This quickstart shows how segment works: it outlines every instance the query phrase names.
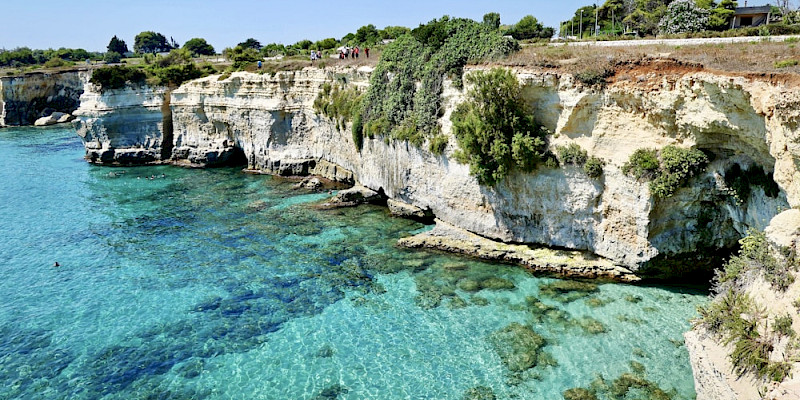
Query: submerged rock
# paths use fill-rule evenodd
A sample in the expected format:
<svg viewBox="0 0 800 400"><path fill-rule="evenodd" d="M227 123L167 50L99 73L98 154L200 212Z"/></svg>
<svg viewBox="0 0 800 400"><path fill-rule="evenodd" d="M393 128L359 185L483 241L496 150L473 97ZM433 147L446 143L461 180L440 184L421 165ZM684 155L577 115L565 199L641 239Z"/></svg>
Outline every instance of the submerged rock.
<svg viewBox="0 0 800 400"><path fill-rule="evenodd" d="M488 239L436 219L436 226L431 230L410 237L399 239L398 245L411 248L428 248L463 254L481 259L513 263L521 265L532 271L553 273L571 277L596 278L608 278L621 281L632 282L641 280L628 269L598 257L589 257L584 253L576 251L560 251L523 245L511 245Z"/></svg>
<svg viewBox="0 0 800 400"><path fill-rule="evenodd" d="M536 366L539 359L539 353L546 342L544 338L538 334L529 327L518 323L512 323L506 327L491 334L489 340L500 357L509 370L513 372L521 372L527 370Z"/></svg>
<svg viewBox="0 0 800 400"><path fill-rule="evenodd" d="M516 288L513 282L503 278L495 277L490 277L480 281L480 285L481 289L494 290L512 290Z"/></svg>
<svg viewBox="0 0 800 400"><path fill-rule="evenodd" d="M542 284L539 287L540 295L565 303L571 302L582 298L587 297L598 290L597 284L587 282L563 280L558 280L553 282Z"/></svg>
<svg viewBox="0 0 800 400"><path fill-rule="evenodd" d="M493 391L490 387L482 386L478 386L469 389L464 393L463 400L495 400L496 396Z"/></svg>

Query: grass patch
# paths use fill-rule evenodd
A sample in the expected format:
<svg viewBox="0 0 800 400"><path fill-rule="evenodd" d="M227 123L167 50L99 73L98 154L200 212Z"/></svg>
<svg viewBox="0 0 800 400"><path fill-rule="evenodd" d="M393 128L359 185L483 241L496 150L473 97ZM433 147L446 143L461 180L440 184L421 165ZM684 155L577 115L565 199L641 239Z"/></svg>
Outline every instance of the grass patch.
<svg viewBox="0 0 800 400"><path fill-rule="evenodd" d="M783 68L792 67L798 65L798 60L794 59L789 59L785 60L777 61L774 64L775 68L779 69Z"/></svg>

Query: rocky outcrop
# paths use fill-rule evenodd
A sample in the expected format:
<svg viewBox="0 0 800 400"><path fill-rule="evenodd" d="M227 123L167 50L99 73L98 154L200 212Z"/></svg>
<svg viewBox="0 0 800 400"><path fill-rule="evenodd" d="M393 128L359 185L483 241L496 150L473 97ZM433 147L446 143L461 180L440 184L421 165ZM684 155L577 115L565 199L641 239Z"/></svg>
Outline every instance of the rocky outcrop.
<svg viewBox="0 0 800 400"><path fill-rule="evenodd" d="M411 237L400 239L399 245L411 248L426 248L462 254L481 259L517 264L521 265L532 271L556 274L563 276L586 278L602 278L627 282L635 282L641 279L629 270L605 259L601 259L576 251L562 251L539 247L517 244L507 244L484 238L467 231L437 220L435 228Z"/></svg>
<svg viewBox="0 0 800 400"><path fill-rule="evenodd" d="M749 260L748 264L718 284L710 309L721 304L728 308L733 302L724 299L732 292L748 298L746 311L735 311L732 316L727 308L722 310L721 319L742 318L752 322L754 334L749 340L718 327L710 328L706 320L701 320L685 337L690 356L698 400L735 399L754 399L787 400L800 398L800 377L796 373L800 368L800 353L795 336L800 328L800 316L797 312L800 295L800 282L793 278L785 285L776 286L774 277L784 269L790 274L797 274L797 252L800 241L800 210L790 209L774 217L765 231L766 245L777 262L768 266L756 260ZM737 347L753 354L753 347L748 347L747 340L765 345L765 363L771 363L773 368L779 365L788 368L785 379L780 374L762 372L768 368L752 365L754 357L741 362L750 367L745 371L733 367L732 355ZM788 323L778 323L778 318L788 318ZM760 376L754 371L761 371Z"/></svg>
<svg viewBox="0 0 800 400"><path fill-rule="evenodd" d="M530 70L515 70L534 116L552 132L551 146L575 143L606 162L601 179L589 178L580 167L542 168L531 174L515 174L494 187L480 186L466 167L451 157L457 146L452 136L443 155L431 154L425 145L417 147L406 142L366 139L360 152L354 146L349 128L314 111L313 103L325 82L363 88L367 87L370 69L308 69L274 74L235 73L224 79L213 76L189 82L169 93L148 88L103 92L87 91L85 108L81 106L79 128L91 160L120 162L119 152L134 151L133 158L212 165L223 155L240 151L248 169L289 176L315 174L335 180L356 182L391 199L430 212L445 223L502 242L532 243L591 252L638 273L657 275L689 274L706 265L695 259L700 255L726 255L721 249L732 248L749 228L763 229L778 211L800 204L800 192L794 160L799 153L796 122L800 116L800 90L764 78L726 75L655 60L622 68L605 88L587 87L568 75ZM647 184L622 174L621 167L635 150L642 147L660 148L670 144L701 149L713 159L706 171L668 199L653 199ZM738 198L724 179L735 164L742 172L762 168L780 189L775 192L756 187ZM445 82L442 132L451 137L449 115L464 93ZM168 96L171 119L171 154L165 154L158 111Z"/></svg>
<svg viewBox="0 0 800 400"><path fill-rule="evenodd" d="M48 116L41 117L34 122L34 126L47 126L64 123L70 122L75 118L71 114L59 112L54 112Z"/></svg>
<svg viewBox="0 0 800 400"><path fill-rule="evenodd" d="M84 90L85 84L91 75L90 71L68 71L62 72L46 73L42 72L30 73L20 76L12 76L0 77L0 126L12 126L33 125L37 119L48 116L55 112L72 113L79 107L80 103L79 99Z"/></svg>
<svg viewBox="0 0 800 400"><path fill-rule="evenodd" d="M171 123L169 109L168 90L164 88L154 88L147 86L140 86L102 91L87 81L84 93L80 98L81 106L75 113L77 117L75 124L77 132L86 147L86 159L94 163L107 164L121 163L140 164L158 162L169 157L162 158L162 144L166 129Z"/></svg>

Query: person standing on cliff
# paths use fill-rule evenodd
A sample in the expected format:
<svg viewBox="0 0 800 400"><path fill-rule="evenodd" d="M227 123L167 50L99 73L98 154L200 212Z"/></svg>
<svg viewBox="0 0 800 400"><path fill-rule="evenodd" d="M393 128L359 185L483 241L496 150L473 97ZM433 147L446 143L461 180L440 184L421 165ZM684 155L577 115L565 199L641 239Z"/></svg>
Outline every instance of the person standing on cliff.
<svg viewBox="0 0 800 400"><path fill-rule="evenodd" d="M360 50L358 46L357 46L354 48L355 58L358 58L359 56L359 50Z"/></svg>
<svg viewBox="0 0 800 400"><path fill-rule="evenodd" d="M369 49L370 51L369 47L365 47L365 54L366 58L369 58Z"/></svg>

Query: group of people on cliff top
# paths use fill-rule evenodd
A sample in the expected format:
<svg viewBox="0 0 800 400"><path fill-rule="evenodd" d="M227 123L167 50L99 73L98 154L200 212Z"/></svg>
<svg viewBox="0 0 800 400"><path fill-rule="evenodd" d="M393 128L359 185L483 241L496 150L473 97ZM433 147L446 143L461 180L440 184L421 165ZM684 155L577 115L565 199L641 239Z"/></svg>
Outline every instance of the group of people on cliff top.
<svg viewBox="0 0 800 400"><path fill-rule="evenodd" d="M347 46L339 48L339 59L355 58L359 58L360 50L358 46L352 47ZM367 58L369 58L369 50L370 50L367 46L364 50L364 53Z"/></svg>
<svg viewBox="0 0 800 400"><path fill-rule="evenodd" d="M337 49L338 53L338 59L359 58L361 51L358 46L351 47L347 46L344 46ZM310 53L310 59L312 63L316 60L322 59L322 55L321 51L311 50ZM369 58L369 52L370 50L367 46L364 50L365 57Z"/></svg>

